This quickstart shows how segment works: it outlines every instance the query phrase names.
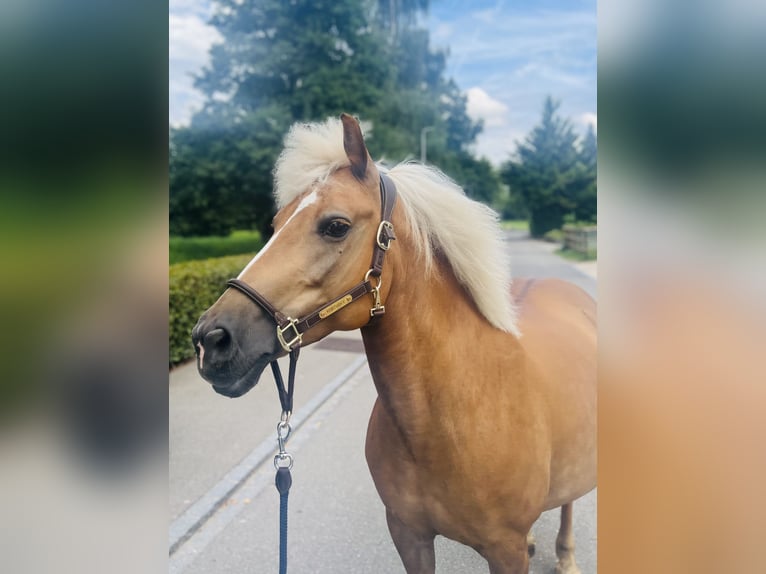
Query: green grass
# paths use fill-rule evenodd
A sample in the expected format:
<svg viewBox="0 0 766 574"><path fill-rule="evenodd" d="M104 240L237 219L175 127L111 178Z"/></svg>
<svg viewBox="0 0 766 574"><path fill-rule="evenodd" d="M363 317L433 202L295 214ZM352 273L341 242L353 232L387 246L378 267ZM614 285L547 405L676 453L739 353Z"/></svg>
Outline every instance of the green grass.
<svg viewBox="0 0 766 574"><path fill-rule="evenodd" d="M242 230L233 232L227 237L171 237L169 244L169 264L174 264L187 261L198 260L242 254L256 253L264 245L259 231Z"/></svg>
<svg viewBox="0 0 766 574"><path fill-rule="evenodd" d="M597 254L595 250L591 251L586 254L566 248L562 248L558 250L557 249L556 254L566 259L574 261L591 261L597 259Z"/></svg>
<svg viewBox="0 0 766 574"><path fill-rule="evenodd" d="M529 224L527 220L505 220L501 222L501 228L505 230L514 230L529 231Z"/></svg>

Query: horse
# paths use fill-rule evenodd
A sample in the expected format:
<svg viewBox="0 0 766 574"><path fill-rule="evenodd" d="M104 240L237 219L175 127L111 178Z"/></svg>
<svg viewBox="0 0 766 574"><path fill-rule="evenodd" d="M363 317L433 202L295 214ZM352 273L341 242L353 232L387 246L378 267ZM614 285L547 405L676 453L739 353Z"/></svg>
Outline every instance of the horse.
<svg viewBox="0 0 766 574"><path fill-rule="evenodd" d="M434 168L408 161L387 170L371 161L358 120L345 114L322 123L293 125L274 169L276 212L273 236L201 318L192 333L200 375L220 394L236 398L254 387L266 365L300 346L310 345L335 331L360 329L377 395L367 430L365 453L374 484L384 505L390 534L407 574L435 573L434 538L439 534L474 548L488 561L490 573L528 573L531 527L543 511L561 507L561 526L556 540L557 574L577 574L572 529L572 502L596 487L596 302L581 289L564 281L549 279L512 279L497 215L489 208L468 198L459 186Z"/></svg>

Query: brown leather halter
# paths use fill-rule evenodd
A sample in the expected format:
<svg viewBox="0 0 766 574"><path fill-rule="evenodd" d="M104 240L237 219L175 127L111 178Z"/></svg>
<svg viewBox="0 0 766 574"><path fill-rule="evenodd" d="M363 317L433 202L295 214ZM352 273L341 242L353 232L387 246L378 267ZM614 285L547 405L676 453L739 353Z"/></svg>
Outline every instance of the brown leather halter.
<svg viewBox="0 0 766 574"><path fill-rule="evenodd" d="M261 307L276 323L276 335L283 349L290 354L290 364L289 385L286 391L276 359L270 363L276 380L284 415L288 417L292 410L292 395L295 369L303 333L344 307L369 293L373 295L374 304L370 311L371 322L385 313L385 308L380 299L381 275L386 252L395 236L391 218L397 197L396 186L387 175L380 173L381 219L376 235L370 267L362 281L342 294L310 313L297 319L292 318L279 311L262 295L251 286L239 279L230 279L226 284L241 292ZM372 277L376 280L373 286Z"/></svg>
<svg viewBox="0 0 766 574"><path fill-rule="evenodd" d="M386 252L395 236L392 223L390 221L397 195L395 186L388 176L380 174L380 189L382 212L381 221L378 227L371 265L363 280L359 283L339 296L310 313L298 319L294 319L278 311L267 299L248 284L238 279L230 279L226 284L239 290L264 309L277 322L277 338L284 349L288 352L302 344L302 334L337 311L368 293L372 293L374 298L374 307L369 311L372 319L385 313L385 308L380 301L381 274ZM376 278L376 285L371 284L370 278Z"/></svg>

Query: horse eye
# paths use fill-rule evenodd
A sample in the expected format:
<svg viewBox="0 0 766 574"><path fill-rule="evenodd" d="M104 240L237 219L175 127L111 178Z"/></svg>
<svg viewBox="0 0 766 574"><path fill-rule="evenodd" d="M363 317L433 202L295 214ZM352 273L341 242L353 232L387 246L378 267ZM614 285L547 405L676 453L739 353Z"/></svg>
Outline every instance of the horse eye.
<svg viewBox="0 0 766 574"><path fill-rule="evenodd" d="M331 238L338 239L343 238L348 232L351 226L349 222L341 219L333 219L324 226L322 230L322 234Z"/></svg>

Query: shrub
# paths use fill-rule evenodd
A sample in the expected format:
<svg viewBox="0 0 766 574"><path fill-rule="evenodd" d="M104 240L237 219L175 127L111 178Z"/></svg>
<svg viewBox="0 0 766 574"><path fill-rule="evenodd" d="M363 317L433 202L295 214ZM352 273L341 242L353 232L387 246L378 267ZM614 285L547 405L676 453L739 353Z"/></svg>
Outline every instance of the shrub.
<svg viewBox="0 0 766 574"><path fill-rule="evenodd" d="M169 340L170 353L169 362L171 366L194 356L194 350L191 343L191 331L202 312L215 302L226 287L226 280L236 276L252 257L252 253L197 261L192 261L171 265L169 272Z"/></svg>
<svg viewBox="0 0 766 574"><path fill-rule="evenodd" d="M554 229L545 233L542 238L546 241L557 243L562 243L564 240L564 231L561 229Z"/></svg>
<svg viewBox="0 0 766 574"><path fill-rule="evenodd" d="M560 229L564 222L563 218L564 212L560 206L554 205L548 205L544 207L536 209L530 209L530 216L529 220L530 230L530 236L537 238L541 238L547 233L552 230Z"/></svg>

